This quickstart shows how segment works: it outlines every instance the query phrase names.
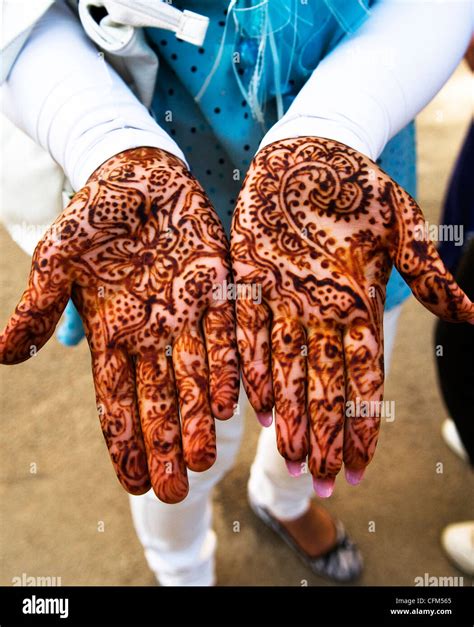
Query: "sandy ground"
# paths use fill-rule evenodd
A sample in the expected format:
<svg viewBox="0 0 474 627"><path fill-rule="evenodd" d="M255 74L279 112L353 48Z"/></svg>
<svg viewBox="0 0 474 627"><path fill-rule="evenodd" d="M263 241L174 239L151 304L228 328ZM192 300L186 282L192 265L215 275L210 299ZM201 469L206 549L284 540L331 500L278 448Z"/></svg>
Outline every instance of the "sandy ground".
<svg viewBox="0 0 474 627"><path fill-rule="evenodd" d="M71 351L52 340L35 358L21 365L1 370L1 523L1 557L0 584L10 585L14 576L28 575L60 577L63 585L154 585L154 577L149 571L133 529L126 496L115 479L101 435L95 409L88 353L85 342ZM446 414L436 384L432 343L434 318L412 298L404 306L385 398L396 400L396 420L384 425L376 457L362 485L353 489L339 479L335 495L327 504L331 512L343 519L364 553L367 568L358 585L412 585L418 575L461 576L440 551L439 538L443 525L472 517L473 512L467 495L473 493L474 482L465 465L445 446L440 436L440 425ZM245 439L236 466L220 485L215 493L215 524L219 538L217 566L220 585L300 585L304 578L311 585L329 585L318 577L312 576L291 552L251 514L244 493L249 468L255 449L258 428L251 411L247 411ZM465 132L471 109L467 70L462 68L418 119L420 203L428 220L436 222L449 173ZM28 273L29 261L2 229L0 233L1 259L1 319L2 325L22 290ZM240 521L240 532L234 534L233 521ZM443 464L443 473L435 472L439 463ZM473 583L464 577L464 586Z"/></svg>

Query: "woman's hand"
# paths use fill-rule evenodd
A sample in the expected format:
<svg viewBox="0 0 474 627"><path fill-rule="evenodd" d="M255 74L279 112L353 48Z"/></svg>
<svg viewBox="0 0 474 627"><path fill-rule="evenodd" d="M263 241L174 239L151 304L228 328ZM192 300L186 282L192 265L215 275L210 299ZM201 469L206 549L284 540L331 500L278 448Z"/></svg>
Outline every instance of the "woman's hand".
<svg viewBox="0 0 474 627"><path fill-rule="evenodd" d="M408 283L417 299L438 317L455 322L474 321L474 308L441 261L432 243L425 237L425 220L416 202L371 160L342 144L324 139L304 137L277 142L262 149L253 161L238 200L232 228L231 249L235 279L239 285L237 307L237 337L243 372L243 381L251 403L263 424L271 423L271 409L275 405L277 446L293 474L306 458L319 495L327 496L332 492L334 481L344 461L348 481L357 484L374 453L379 429L384 377L383 344L383 316L385 290L393 262ZM262 303L245 297L261 290Z"/></svg>
<svg viewBox="0 0 474 627"><path fill-rule="evenodd" d="M212 466L216 457L214 418L231 418L238 396L238 363L236 354L233 303L217 297L216 286L230 280L227 241L221 225L201 187L178 158L156 148L137 148L120 153L99 167L39 243L34 254L28 287L0 337L0 362L12 365L29 358L49 340L71 294L83 321L92 356L92 367L101 425L118 478L125 489L132 494L144 493L152 486L160 500L170 503L181 501L188 492L187 468L201 472Z"/></svg>

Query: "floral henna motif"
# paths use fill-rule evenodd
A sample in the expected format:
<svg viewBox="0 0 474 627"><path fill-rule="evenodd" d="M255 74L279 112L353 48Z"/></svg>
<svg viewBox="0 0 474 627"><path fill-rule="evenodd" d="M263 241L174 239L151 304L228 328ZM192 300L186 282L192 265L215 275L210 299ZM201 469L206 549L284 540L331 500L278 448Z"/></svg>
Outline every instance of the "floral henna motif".
<svg viewBox="0 0 474 627"><path fill-rule="evenodd" d="M115 470L125 490L140 495L152 486L159 498L168 503L182 501L188 489L186 468L201 471L211 467L216 457L214 418L226 419L232 416L238 397L238 366L232 302L214 298L214 286L230 279L227 241L220 223L201 187L178 158L154 148L139 148L120 153L98 168L38 245L34 255L28 287L0 338L0 358L3 363L17 363L26 359L48 341L70 295L83 319L90 348L100 421Z"/></svg>
<svg viewBox="0 0 474 627"><path fill-rule="evenodd" d="M269 411L275 403L277 447L288 461L303 461L308 453L309 469L315 478L334 479L344 462L349 471L363 470L374 454L379 428L379 415L347 415L347 402L382 401L384 376L382 327L386 285L394 262L418 299L436 315L452 321L474 320L474 308L443 265L432 243L416 236L425 220L414 200L369 159L340 143L323 139L305 137L273 143L260 151L253 161L238 200L232 228L231 248L235 278L241 284L261 285L263 303L240 298L237 303L237 335L245 388L256 412Z"/></svg>

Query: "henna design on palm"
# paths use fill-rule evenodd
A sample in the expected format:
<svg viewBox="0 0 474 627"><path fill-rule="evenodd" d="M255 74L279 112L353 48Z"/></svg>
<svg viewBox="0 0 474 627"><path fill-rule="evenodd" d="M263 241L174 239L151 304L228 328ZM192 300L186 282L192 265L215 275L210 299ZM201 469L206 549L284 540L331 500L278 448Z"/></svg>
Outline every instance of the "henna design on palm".
<svg viewBox="0 0 474 627"><path fill-rule="evenodd" d="M237 335L244 385L251 403L257 413L268 413L274 405L278 450L287 461L302 462L307 458L313 478L333 481L344 462L347 471L362 471L373 457L379 430L378 415L346 417L347 401L382 401L384 376L382 324L386 285L394 262L419 301L437 316L456 322L474 320L474 307L444 267L432 242L416 238L416 227L425 223L417 203L370 159L340 143L318 138L303 137L276 142L262 149L253 160L238 200L232 226L231 249L235 279L238 283L262 285L263 303L242 299L237 300Z"/></svg>
<svg viewBox="0 0 474 627"><path fill-rule="evenodd" d="M158 497L168 503L180 502L188 492L187 468L198 471L209 469L216 457L214 418L229 419L237 402L239 381L233 303L215 299L214 285L231 280L227 241L221 225L201 187L178 158L155 148L138 148L114 156L97 169L40 242L34 254L28 287L0 337L0 361L9 365L29 358L32 346L39 350L49 339L71 295L83 320L92 357L92 368L101 425L115 470L123 487L132 494L142 494L152 486Z"/></svg>

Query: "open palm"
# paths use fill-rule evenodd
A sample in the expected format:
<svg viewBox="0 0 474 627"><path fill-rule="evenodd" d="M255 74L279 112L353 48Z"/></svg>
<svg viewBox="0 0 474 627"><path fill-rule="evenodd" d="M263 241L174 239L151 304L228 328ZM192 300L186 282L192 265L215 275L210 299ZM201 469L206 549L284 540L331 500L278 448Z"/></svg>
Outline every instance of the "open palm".
<svg viewBox="0 0 474 627"><path fill-rule="evenodd" d="M351 478L357 480L374 454L380 423L379 404L383 397L384 368L383 353L383 315L386 285L394 263L420 302L439 317L453 321L474 321L474 307L443 265L433 244L423 236L424 216L415 201L372 161L337 141L304 137L277 142L262 149L253 161L239 197L232 227L231 246L234 274L238 284L261 286L262 302L240 297L237 303L237 336L243 371L243 381L251 403L258 414L268 414L275 405L277 446L286 461L301 464L308 458L309 471L328 495L343 462ZM239 294L252 293L241 288Z"/></svg>
<svg viewBox="0 0 474 627"><path fill-rule="evenodd" d="M50 338L70 295L82 317L92 357L92 367L101 424L115 470L125 490L140 495L152 486L158 497L166 502L178 502L188 494L187 468L198 471L209 469L216 457L214 418L228 419L233 413L238 394L238 366L236 354L233 306L229 301L216 298L215 286L229 279L228 245L221 225L200 186L177 157L153 148L138 148L119 154L101 165L77 194L38 245L34 255L28 287L0 337L0 360L9 364L24 361Z"/></svg>

